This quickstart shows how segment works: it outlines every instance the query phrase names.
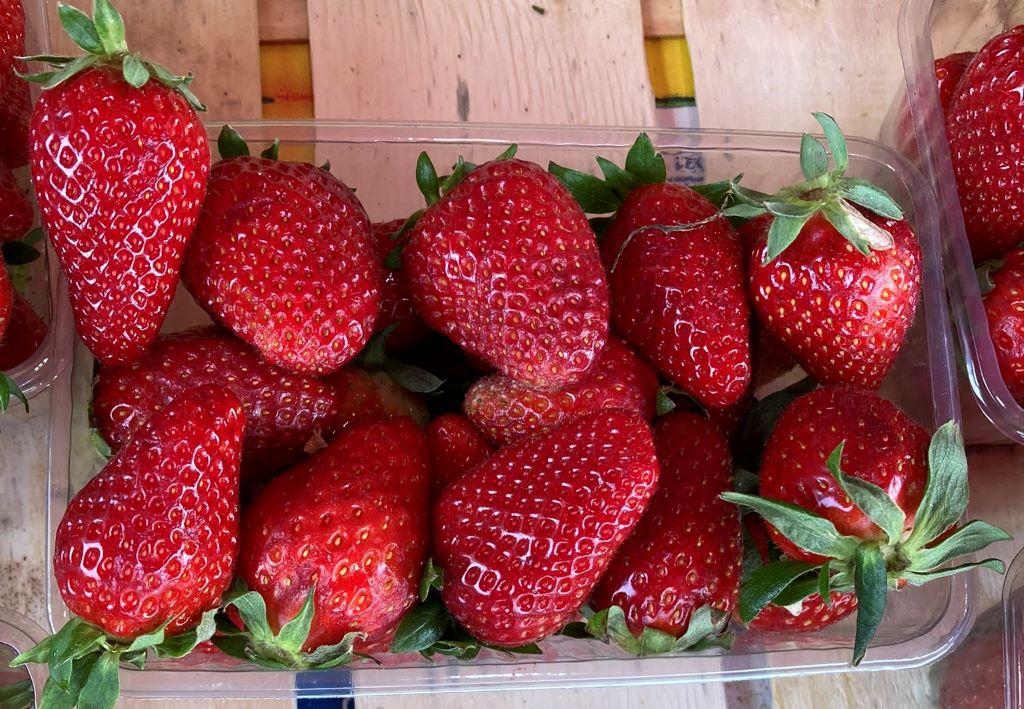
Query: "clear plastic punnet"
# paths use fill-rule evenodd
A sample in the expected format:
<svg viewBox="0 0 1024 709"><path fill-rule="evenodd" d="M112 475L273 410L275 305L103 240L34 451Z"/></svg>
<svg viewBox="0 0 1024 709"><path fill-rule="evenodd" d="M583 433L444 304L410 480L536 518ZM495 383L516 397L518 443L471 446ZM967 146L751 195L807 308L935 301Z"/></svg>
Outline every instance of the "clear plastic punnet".
<svg viewBox="0 0 1024 709"><path fill-rule="evenodd" d="M951 314L958 333L963 369L983 417L971 418L974 405L965 405L967 443L997 442L1008 438L1024 444L1024 409L1009 393L997 363L963 221L934 73L934 59L957 52L978 50L994 36L1024 21L1024 1L1014 0L905 0L898 20L898 35L906 76L906 93L900 92L884 124L881 138L907 156L923 173L936 195Z"/></svg>
<svg viewBox="0 0 1024 709"><path fill-rule="evenodd" d="M849 671L855 624L849 619L816 634L769 635L740 632L731 650L635 659L608 645L561 636L542 642L541 656L511 656L487 650L473 661L428 660L416 655L380 655L381 667L369 661L342 669L310 673L270 671L242 665L217 653L196 653L181 661L152 661L144 672L121 670L122 692L131 697L309 697L698 682ZM453 164L459 154L478 164L497 155L510 143L518 144L518 156L545 165L551 160L582 170L594 171L596 154L621 162L638 130L448 125L260 122L234 124L255 150L280 137L282 158L331 163L331 170L354 189L374 221L406 216L423 205L414 182L414 166L419 152L426 150L439 167ZM932 193L923 177L902 156L878 143L856 138L850 140L850 174L879 183L902 205L919 238L924 258L922 300L904 348L881 391L929 430L960 416L944 290L938 217ZM961 575L893 594L875 641L858 671L907 668L928 664L950 651L970 628L975 606L972 575ZM770 191L799 179L799 135L653 129L647 132L666 157L670 175L693 182L730 178L742 172L749 187ZM51 389L48 480L48 552L52 553L53 535L72 494L103 465L91 442L88 411L95 363L67 324L54 343L53 356L71 360ZM164 329L174 331L208 320L183 289L179 289ZM69 618L51 573L46 581L49 624L57 630Z"/></svg>
<svg viewBox="0 0 1024 709"><path fill-rule="evenodd" d="M29 398L36 395L50 384L68 361L58 357L65 352L53 346L58 333L70 327L71 315L63 282L59 275L59 266L53 253L48 250L45 238L34 245L42 252L42 257L29 264L11 267L10 271L11 279L20 294L47 325L47 334L34 353L21 363L6 372ZM49 47L45 3L25 2L26 24L26 51L30 54L47 54ZM18 183L28 189L30 185L28 166L12 166Z"/></svg>

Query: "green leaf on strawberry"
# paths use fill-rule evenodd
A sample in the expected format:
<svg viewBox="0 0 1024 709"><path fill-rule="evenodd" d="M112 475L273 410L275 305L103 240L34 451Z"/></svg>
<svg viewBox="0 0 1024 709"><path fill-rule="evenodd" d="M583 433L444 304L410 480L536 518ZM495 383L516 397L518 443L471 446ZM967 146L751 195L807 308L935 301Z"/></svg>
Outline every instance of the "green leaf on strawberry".
<svg viewBox="0 0 1024 709"><path fill-rule="evenodd" d="M840 535L832 522L798 506L740 493L723 493L723 498L754 509L784 537L802 551L826 557L825 565L783 560L760 567L745 581L741 591L741 617L748 622L767 604L788 605L815 593L827 600L832 590L856 592L858 604L853 664L859 664L883 617L888 591L909 583L915 585L977 568L986 568L1002 574L1005 565L996 558L947 566L957 557L978 552L992 543L1013 538L1004 530L982 521L973 520L956 527L967 508L967 462L960 430L955 422L947 422L932 436L928 451L928 473L924 494L913 516L913 527L906 529L906 514L885 490L869 482L842 473L843 444L838 445L827 460L827 469L855 508L883 532L881 538Z"/></svg>
<svg viewBox="0 0 1024 709"><path fill-rule="evenodd" d="M34 695L33 686L31 680L27 679L3 686L0 686L0 707L9 707L13 709L29 708L34 706Z"/></svg>
<svg viewBox="0 0 1024 709"><path fill-rule="evenodd" d="M728 617L708 606L703 606L693 611L686 631L678 638L656 628L646 627L637 635L630 631L622 609L614 605L595 613L588 608L584 612L590 614L585 626L586 633L601 641L613 644L628 653L641 657L678 652L698 652L714 647L730 647L733 638L727 631Z"/></svg>
<svg viewBox="0 0 1024 709"><path fill-rule="evenodd" d="M94 0L92 17L69 5L58 3L58 17L63 29L75 44L87 54L75 58L50 55L37 55L20 58L26 61L42 62L53 69L29 74L17 74L24 79L49 89L90 68L99 65L119 68L124 80L133 87L140 88L153 79L177 92L197 111L204 111L205 107L189 88L193 78L190 74L182 76L175 75L163 66L147 60L130 51L126 41L124 21L121 15L108 0Z"/></svg>
<svg viewBox="0 0 1024 709"><path fill-rule="evenodd" d="M0 372L0 413L4 413L9 409L12 396L21 401L24 407L26 412L30 411L27 397L15 381L5 373Z"/></svg>

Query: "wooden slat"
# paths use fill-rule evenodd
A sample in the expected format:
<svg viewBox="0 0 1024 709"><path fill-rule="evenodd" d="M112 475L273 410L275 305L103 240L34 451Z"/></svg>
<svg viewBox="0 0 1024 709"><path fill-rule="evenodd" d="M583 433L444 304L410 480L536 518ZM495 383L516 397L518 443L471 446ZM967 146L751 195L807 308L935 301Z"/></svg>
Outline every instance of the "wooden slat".
<svg viewBox="0 0 1024 709"><path fill-rule="evenodd" d="M460 0L411 0L402 3L373 0L309 0L309 19L316 117L322 118L389 119L613 125L649 125L653 118L653 100L645 66L640 9L636 0L610 0L598 4L582 0L494 0L487 2L464 2Z"/></svg>
<svg viewBox="0 0 1024 709"><path fill-rule="evenodd" d="M194 91L208 106L207 119L234 119L259 118L261 114L259 59L256 0L133 0L117 4L125 19L128 41L132 49L178 73L192 71L195 75ZM49 3L51 39L58 52L80 54L61 29L56 16L56 3ZM72 4L88 11L91 6L90 0L70 0Z"/></svg>
<svg viewBox="0 0 1024 709"><path fill-rule="evenodd" d="M799 131L815 127L810 112L820 110L832 113L846 132L872 137L878 134L879 124L904 79L895 30L900 3L889 0L823 0L812 4L803 0L761 0L754 9L749 3L723 3L719 0L683 0L686 34L693 59L696 97L702 127Z"/></svg>
<svg viewBox="0 0 1024 709"><path fill-rule="evenodd" d="M684 22L682 0L641 0L641 6L644 36L650 38L680 36L684 34Z"/></svg>
<svg viewBox="0 0 1024 709"><path fill-rule="evenodd" d="M306 0L258 0L258 11L259 37L261 42L291 42L309 39L309 27Z"/></svg>

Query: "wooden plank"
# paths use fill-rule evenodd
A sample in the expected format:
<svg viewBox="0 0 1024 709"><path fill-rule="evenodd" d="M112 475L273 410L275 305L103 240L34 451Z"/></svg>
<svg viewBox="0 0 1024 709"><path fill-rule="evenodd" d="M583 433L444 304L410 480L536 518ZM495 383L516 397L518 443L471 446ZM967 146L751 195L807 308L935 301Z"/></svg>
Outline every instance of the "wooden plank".
<svg viewBox="0 0 1024 709"><path fill-rule="evenodd" d="M117 4L126 22L128 42L132 49L178 73L191 71L196 75L193 90L209 107L204 118L210 120L231 120L259 118L261 113L258 32L255 0L133 0ZM56 16L56 2L49 4L51 40L58 53L80 54L62 30ZM73 4L89 12L90 0L70 0Z"/></svg>
<svg viewBox="0 0 1024 709"><path fill-rule="evenodd" d="M904 79L895 30L900 3L889 0L822 0L813 4L803 0L762 0L754 11L748 3L723 3L718 0L683 0L686 34L693 59L697 105L702 127L798 131L814 128L811 111L825 111L833 114L846 132L876 137L880 122Z"/></svg>
<svg viewBox="0 0 1024 709"><path fill-rule="evenodd" d="M261 42L291 42L309 39L309 28L307 6L306 0L258 0L259 38Z"/></svg>
<svg viewBox="0 0 1024 709"><path fill-rule="evenodd" d="M321 118L550 123L588 125L646 125L653 121L653 100L645 66L640 9L635 0L611 0L597 4L583 0L499 0L468 3L457 0L412 0L402 3L373 0L309 0L309 21L316 117Z"/></svg>
<svg viewBox="0 0 1024 709"><path fill-rule="evenodd" d="M643 21L643 28L644 36L648 38L680 36L684 34L684 22L682 0L641 0L641 9Z"/></svg>

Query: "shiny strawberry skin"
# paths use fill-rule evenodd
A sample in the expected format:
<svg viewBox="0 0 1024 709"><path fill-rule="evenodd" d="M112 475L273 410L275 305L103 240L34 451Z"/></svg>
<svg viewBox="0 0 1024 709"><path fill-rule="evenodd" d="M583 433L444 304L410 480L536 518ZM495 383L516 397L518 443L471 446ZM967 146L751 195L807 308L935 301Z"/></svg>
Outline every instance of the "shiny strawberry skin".
<svg viewBox="0 0 1024 709"><path fill-rule="evenodd" d="M31 229L33 218L33 210L24 191L9 168L0 162L0 241L7 241L21 238Z"/></svg>
<svg viewBox="0 0 1024 709"><path fill-rule="evenodd" d="M304 649L308 652L321 645L338 643L347 632L358 630L368 634L362 646L373 647L389 639L403 614L415 601L429 540L429 455L423 433L407 418L395 418L351 428L309 460L273 479L245 512L239 573L250 588L259 592L267 603L269 623L275 631L297 614L315 583L314 620Z"/></svg>
<svg viewBox="0 0 1024 709"><path fill-rule="evenodd" d="M388 338L386 345L389 351L401 351L423 343L430 336L431 331L416 314L405 282L399 270L387 268L385 261L397 243L392 237L403 225L405 220L397 219L372 225L374 244L378 259L382 266L383 277L382 282L380 312L376 327L378 331L392 325L396 326Z"/></svg>
<svg viewBox="0 0 1024 709"><path fill-rule="evenodd" d="M751 296L761 324L791 352L806 372L822 384L846 385L877 389L895 360L914 318L921 287L921 254L917 239L907 222L890 220L865 212L863 216L890 231L896 243L892 249L860 254L820 213L812 216L794 242L779 256L765 265L762 261L767 248L767 235L772 218L765 214L744 226L755 232L757 246L751 254L749 266Z"/></svg>
<svg viewBox="0 0 1024 709"><path fill-rule="evenodd" d="M220 385L230 389L242 403L247 418L243 448L242 473L246 481L263 478L296 463L302 456L304 447L315 434L333 435L339 413L340 400L333 387L311 376L291 373L265 362L254 349L229 334L212 327L202 327L158 338L144 356L128 365L101 369L94 385L92 408L92 422L114 451L118 450L135 431L173 399L203 386Z"/></svg>
<svg viewBox="0 0 1024 709"><path fill-rule="evenodd" d="M480 641L501 646L516 646L542 639L559 629L576 614L621 545L638 523L658 483L658 464L649 427L637 414L606 410L502 449L446 487L434 509L434 559L445 569L443 600L455 619Z"/></svg>
<svg viewBox="0 0 1024 709"><path fill-rule="evenodd" d="M66 276L77 332L94 355L105 365L117 365L137 359L157 335L177 286L181 261L204 196L209 166L209 151L205 129L194 110L177 93L153 80L136 90L110 68L89 69L42 93L33 113L31 127L31 170L41 217Z"/></svg>
<svg viewBox="0 0 1024 709"><path fill-rule="evenodd" d="M21 80L15 74L15 69L21 68L15 58L25 54L25 30L26 20L22 0L0 0L0 96L10 84Z"/></svg>
<svg viewBox="0 0 1024 709"><path fill-rule="evenodd" d="M0 338L4 337L12 319L14 298L15 293L5 267L0 266Z"/></svg>
<svg viewBox="0 0 1024 709"><path fill-rule="evenodd" d="M71 500L57 529L53 565L59 592L70 611L116 638L130 638L151 631L170 620L167 631L169 635L194 625L203 611L217 607L233 576L238 549L239 501L239 464L244 421L241 405L232 393L220 387L206 387L180 398L151 419Z"/></svg>
<svg viewBox="0 0 1024 709"><path fill-rule="evenodd" d="M906 514L906 529L911 528L927 481L926 460L930 434L890 402L871 392L852 388L830 387L813 391L795 400L780 417L762 456L760 475L760 496L796 505L833 522L839 532L866 540L883 540L884 534L838 487L827 467L827 458L839 444L845 442L840 468L847 475L864 480L882 488ZM802 550L769 526L772 539L788 558L818 563L824 558Z"/></svg>
<svg viewBox="0 0 1024 709"><path fill-rule="evenodd" d="M831 591L829 607L817 593L802 600L799 610L795 613L790 609L773 604L766 605L748 625L749 628L764 632L811 632L820 630L841 620L850 615L857 607L857 599L855 593Z"/></svg>
<svg viewBox="0 0 1024 709"><path fill-rule="evenodd" d="M474 425L469 419L459 413L446 413L430 421L426 430L427 439L432 461L432 487L435 494L439 493L460 476L480 463L494 452L494 446Z"/></svg>
<svg viewBox="0 0 1024 709"><path fill-rule="evenodd" d="M0 160L12 168L21 167L29 162L29 126L32 109L30 90L26 81L10 81L6 88L0 92Z"/></svg>
<svg viewBox="0 0 1024 709"><path fill-rule="evenodd" d="M639 187L630 193L605 233L601 254L611 282L613 328L650 361L666 377L696 398L702 405L720 408L732 405L742 398L751 382L750 311L744 284L744 266L737 236L726 219L717 219L703 226L675 233L643 228L652 225L685 225L714 216L717 208L701 196L684 186L661 183Z"/></svg>
<svg viewBox="0 0 1024 709"><path fill-rule="evenodd" d="M355 366L347 366L333 373L323 380L334 389L338 399L338 412L336 428L340 431L360 424L397 416L407 416L414 420L421 428L426 425L429 413L423 396L403 388L385 372L369 372Z"/></svg>
<svg viewBox="0 0 1024 709"><path fill-rule="evenodd" d="M992 38L977 53L959 82L956 99L947 116L946 131L967 235L975 262L999 257L1024 239L1024 223L1020 218L1018 206L1024 199L1024 166L1016 157L1024 132L1024 96L1021 91L1021 70L1024 65L1024 24Z"/></svg>
<svg viewBox="0 0 1024 709"><path fill-rule="evenodd" d="M213 318L256 347L269 362L298 372L323 374L334 371L352 359L365 345L373 331L380 305L381 271L374 254L369 220L354 193L331 173L312 165L245 156L219 162L211 171L209 193L187 253L182 277L196 300Z"/></svg>
<svg viewBox="0 0 1024 709"><path fill-rule="evenodd" d="M621 409L635 412L649 421L653 418L658 382L656 372L617 338L611 337L590 372L579 382L559 389L549 390L534 389L505 375L491 375L478 380L466 394L463 406L468 418L493 441L502 445L542 431L550 430L577 418L606 409Z"/></svg>
<svg viewBox="0 0 1024 709"><path fill-rule="evenodd" d="M1017 249L1006 254L1004 264L990 276L995 287L982 297L991 338L1002 377L1011 395L1018 401L1024 401L1024 250Z"/></svg>
<svg viewBox="0 0 1024 709"><path fill-rule="evenodd" d="M738 601L742 542L739 511L718 496L732 487L732 467L727 445L715 426L699 415L686 412L672 412L660 418L653 432L661 471L659 487L639 525L616 556L593 593L591 601L596 611L615 605L622 608L630 630L637 634L645 627L653 627L677 637L686 631L692 612L708 604L724 613L731 613Z"/></svg>
<svg viewBox="0 0 1024 709"><path fill-rule="evenodd" d="M608 290L593 231L574 198L557 179L533 163L511 159L483 164L471 172L465 180L427 210L419 220L403 252L403 268L413 303L425 322L471 354L480 357L508 376L536 387L555 388L580 380L595 362L608 336Z"/></svg>
<svg viewBox="0 0 1024 709"><path fill-rule="evenodd" d="M48 329L46 324L34 310L27 300L14 291L11 312L8 326L0 339L0 371L10 370L21 364L34 354L44 340Z"/></svg>
<svg viewBox="0 0 1024 709"><path fill-rule="evenodd" d="M959 52L935 59L934 66L935 77L938 89L941 107L944 115L948 116L950 107L952 106L959 82L974 56L974 52Z"/></svg>

